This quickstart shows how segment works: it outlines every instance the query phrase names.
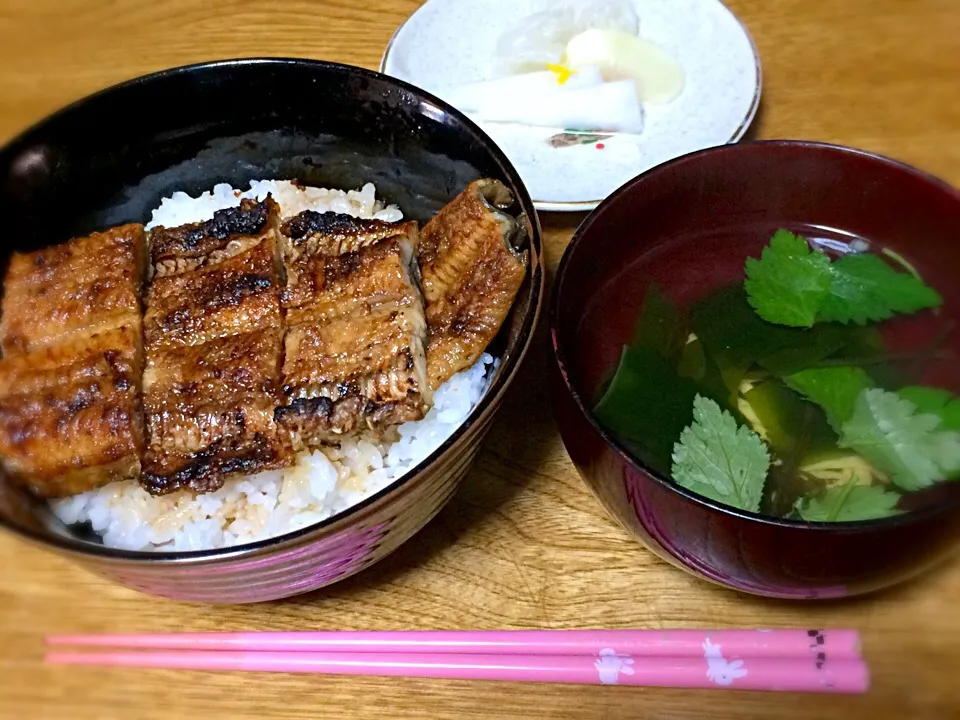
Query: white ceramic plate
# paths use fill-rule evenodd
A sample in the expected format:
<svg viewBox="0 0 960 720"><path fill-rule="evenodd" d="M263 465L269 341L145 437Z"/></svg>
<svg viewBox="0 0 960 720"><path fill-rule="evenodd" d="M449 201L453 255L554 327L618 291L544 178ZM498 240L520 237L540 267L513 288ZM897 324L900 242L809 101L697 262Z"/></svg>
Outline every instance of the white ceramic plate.
<svg viewBox="0 0 960 720"><path fill-rule="evenodd" d="M477 123L494 139L518 169L539 210L578 211L592 210L608 195L635 176L663 162L699 149L735 142L743 136L755 116L760 100L761 74L758 56L747 30L719 0L633 0L640 20L640 36L664 48L681 63L687 76L683 95L667 106L644 105L645 127L639 135L564 136L563 130L486 122ZM442 97L451 87L487 78L497 40L516 19L546 8L550 0L429 0L396 31L382 59L381 71Z"/></svg>

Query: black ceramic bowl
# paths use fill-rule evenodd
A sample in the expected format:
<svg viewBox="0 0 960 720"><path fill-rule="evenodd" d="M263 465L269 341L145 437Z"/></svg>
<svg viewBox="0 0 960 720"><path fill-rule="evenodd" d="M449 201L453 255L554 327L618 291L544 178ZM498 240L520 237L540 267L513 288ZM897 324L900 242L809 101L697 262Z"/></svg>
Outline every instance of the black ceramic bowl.
<svg viewBox="0 0 960 720"><path fill-rule="evenodd" d="M0 524L129 587L178 599L227 603L262 601L309 591L342 579L383 558L421 528L445 504L463 478L529 344L542 301L539 228L531 200L515 170L494 143L467 118L443 102L406 83L356 67L298 59L250 59L183 67L136 79L88 97L50 117L0 149L0 201L6 224L0 258L5 261L14 250L30 250L123 222L145 222L161 198L178 190L195 194L222 182L245 187L252 178L296 179L306 184L347 189L374 181L380 196L400 206L407 218L424 222L478 176L499 178L514 192L518 209L529 216L531 268L508 322L490 350L502 360L490 389L457 433L409 474L352 509L308 528L280 537L230 549L180 553L129 552L110 549L72 534L38 501L0 479Z"/></svg>
<svg viewBox="0 0 960 720"><path fill-rule="evenodd" d="M631 181L603 203L579 229L561 261L551 305L551 332L556 355L556 397L558 421L566 448L582 476L612 516L646 546L670 562L702 578L748 593L785 598L817 598L855 595L898 583L940 562L960 545L960 483L942 483L923 508L889 519L857 523L800 523L738 511L695 495L640 462L595 420L590 409L630 337L647 284L654 281L679 303L690 302L722 284L742 280L744 263L781 226L811 237L839 239L861 238L885 246L918 263L926 280L943 293L947 316L960 317L960 192L901 163L852 149L804 142L765 142L708 149L670 162ZM956 382L956 367L943 362L923 381L935 384ZM960 355L960 338L953 332L946 349Z"/></svg>

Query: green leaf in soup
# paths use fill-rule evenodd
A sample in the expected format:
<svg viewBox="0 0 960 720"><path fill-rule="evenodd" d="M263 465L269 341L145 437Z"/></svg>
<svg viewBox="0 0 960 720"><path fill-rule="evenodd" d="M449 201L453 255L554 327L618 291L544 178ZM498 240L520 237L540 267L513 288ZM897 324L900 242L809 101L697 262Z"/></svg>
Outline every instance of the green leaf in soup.
<svg viewBox="0 0 960 720"><path fill-rule="evenodd" d="M843 348L836 353L834 357L857 360L858 361L849 364L856 364L864 362L873 362L882 357L885 349L885 345L882 332L876 326L856 327L843 326L846 332L846 342Z"/></svg>
<svg viewBox="0 0 960 720"><path fill-rule="evenodd" d="M900 397L916 405L918 412L931 414L940 418L940 429L946 431L960 432L960 398L955 397L952 393L944 389L925 386L909 386L900 389L898 393ZM960 479L960 468L947 470L945 479L952 480Z"/></svg>
<svg viewBox="0 0 960 720"><path fill-rule="evenodd" d="M785 347L798 344L794 338L794 331L766 323L756 315L747 302L745 292L740 284L719 289L692 306L690 314L693 332L700 338L711 353L724 353L732 363L738 363L749 366L766 353Z"/></svg>
<svg viewBox="0 0 960 720"><path fill-rule="evenodd" d="M804 499L797 504L797 509L801 518L808 522L840 522L863 521L893 516L902 513L896 508L901 496L880 486L858 484L854 481L843 485L830 488L820 494Z"/></svg>
<svg viewBox="0 0 960 720"><path fill-rule="evenodd" d="M943 429L956 431L960 431L960 398L954 398L944 406L940 414L942 422Z"/></svg>
<svg viewBox="0 0 960 720"><path fill-rule="evenodd" d="M731 411L735 416L739 416L738 401L741 385L746 376L748 369L740 365L731 363L722 353L715 356L708 356L706 371L700 386L705 390L704 394L718 401L724 409Z"/></svg>
<svg viewBox="0 0 960 720"><path fill-rule="evenodd" d="M751 366L759 365L776 375L788 374L812 365L840 351L847 343L860 341L861 329L829 324L821 324L808 329L787 328L764 321L749 306L743 286L738 285L720 289L695 305L691 310L692 331L700 338L723 371L729 385L734 378L738 384Z"/></svg>
<svg viewBox="0 0 960 720"><path fill-rule="evenodd" d="M756 385L743 396L762 427L764 437L783 459L795 453L805 454L810 451L836 446L837 434L831 430L824 413L819 407L812 405L777 379L770 379Z"/></svg>
<svg viewBox="0 0 960 720"><path fill-rule="evenodd" d="M769 322L792 327L809 327L813 325L830 292L831 283L830 260L824 253L812 250L805 239L785 230L779 230L772 237L768 246L763 249L760 259L748 258L746 262L746 279L744 283L750 305L760 317Z"/></svg>
<svg viewBox="0 0 960 720"><path fill-rule="evenodd" d="M831 282L830 291L819 313L819 320L847 323L852 322L862 325L887 319L899 313L911 313L941 305L943 300L938 293L913 274L897 271L879 256L871 253L862 253L843 256L830 265Z"/></svg>
<svg viewBox="0 0 960 720"><path fill-rule="evenodd" d="M901 313L911 313L941 305L942 297L915 274L898 271L877 255L868 253L846 255L833 262L822 251L811 249L806 239L783 230L778 230L758 258L747 259L745 286L750 304L761 318L770 322L793 327L810 327L816 322L831 322L865 324L872 321L881 321Z"/></svg>
<svg viewBox="0 0 960 720"><path fill-rule="evenodd" d="M676 357L684 346L689 334L677 308L662 292L656 284L651 283L645 296L634 333L633 345L637 347L647 347L655 349L664 357L670 359Z"/></svg>
<svg viewBox="0 0 960 720"><path fill-rule="evenodd" d="M837 435L831 429L822 410L785 386L780 380L773 378L757 384L743 396L762 431L761 435L777 453L778 462L771 466L761 505L761 511L772 516L785 516L791 512L798 498L809 493L811 486L810 480L800 472L800 466L811 452L823 452L836 448Z"/></svg>
<svg viewBox="0 0 960 720"><path fill-rule="evenodd" d="M641 458L663 475L669 472L673 444L691 418L693 401L698 391L697 385L689 379L680 377L665 359L651 347L628 347L624 348L618 368L608 388L594 409L594 413L601 424L624 440L646 448L646 456Z"/></svg>
<svg viewBox="0 0 960 720"><path fill-rule="evenodd" d="M949 391L938 388L923 386L909 386L901 389L897 392L901 397L913 403L919 412L929 413L938 415L953 397Z"/></svg>
<svg viewBox="0 0 960 720"><path fill-rule="evenodd" d="M960 432L941 429L941 420L937 415L919 412L916 405L893 392L875 388L863 390L856 400L853 416L842 425L840 446L853 449L876 467L886 472L897 486L908 491L918 490L955 475L960 469Z"/></svg>
<svg viewBox="0 0 960 720"><path fill-rule="evenodd" d="M960 430L960 398L955 397L951 392L938 388L923 386L908 386L897 391L900 396L916 405L919 412L930 413L938 416L941 420L941 429L948 430Z"/></svg>
<svg viewBox="0 0 960 720"><path fill-rule="evenodd" d="M770 461L769 453L758 435L745 426L739 426L734 417L709 398L697 395L693 407L693 421L682 433L673 450L672 476L675 482L692 491L721 503L752 512L758 512Z"/></svg>
<svg viewBox="0 0 960 720"><path fill-rule="evenodd" d="M797 343L766 354L757 359L758 364L775 376L784 376L805 369L841 350L850 341L850 333L842 326L830 324L820 324L804 332L805 338L796 337Z"/></svg>
<svg viewBox="0 0 960 720"><path fill-rule="evenodd" d="M794 373L784 378L786 384L822 408L831 426L839 433L842 425L852 417L857 399L863 390L873 385L870 377L861 367L843 366L831 367L813 368Z"/></svg>
<svg viewBox="0 0 960 720"><path fill-rule="evenodd" d="M715 356L707 356L703 343L698 338L685 345L678 361L677 370L679 375L695 381L701 389L702 393L714 399L725 409L737 414L737 399L740 384L746 372L746 367L726 365L722 353Z"/></svg>

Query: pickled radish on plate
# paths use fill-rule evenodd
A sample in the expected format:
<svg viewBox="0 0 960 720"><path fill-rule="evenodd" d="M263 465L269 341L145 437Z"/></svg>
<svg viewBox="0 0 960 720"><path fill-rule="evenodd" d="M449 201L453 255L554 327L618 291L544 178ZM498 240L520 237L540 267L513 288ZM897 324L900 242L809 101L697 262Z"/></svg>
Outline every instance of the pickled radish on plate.
<svg viewBox="0 0 960 720"><path fill-rule="evenodd" d="M661 104L669 103L681 95L685 82L684 71L673 57L656 45L631 34L618 30L590 29L571 39L567 45L564 60L570 67L589 66L599 67L605 79L613 81L631 79L636 83L638 99L642 102Z"/></svg>
<svg viewBox="0 0 960 720"><path fill-rule="evenodd" d="M589 0L583 1L569 0L565 2L554 3L546 9L520 19L501 36L497 44L495 57L498 74L525 72L542 69L546 65L559 63L570 39L586 30L594 28L616 30L636 35L639 29L639 20L630 0Z"/></svg>
<svg viewBox="0 0 960 720"><path fill-rule="evenodd" d="M671 102L683 91L685 80L682 67L660 47L638 37L640 23L631 0L568 0L523 18L501 35L495 50L493 77L451 88L443 94L452 104L479 120L594 132L641 133L643 126L643 103L663 104Z"/></svg>
<svg viewBox="0 0 960 720"><path fill-rule="evenodd" d="M574 89L557 86L552 92L511 95L496 94L490 97L484 103L462 108L476 119L491 122L516 123L570 130L639 133L643 130L643 117L641 105L637 100L635 83L630 79Z"/></svg>
<svg viewBox="0 0 960 720"><path fill-rule="evenodd" d="M546 71L520 74L467 84L454 88L442 93L444 99L465 112L473 112L482 107L502 102L509 98L520 98L588 88L603 84L604 79L599 69L594 67L588 67L569 72Z"/></svg>

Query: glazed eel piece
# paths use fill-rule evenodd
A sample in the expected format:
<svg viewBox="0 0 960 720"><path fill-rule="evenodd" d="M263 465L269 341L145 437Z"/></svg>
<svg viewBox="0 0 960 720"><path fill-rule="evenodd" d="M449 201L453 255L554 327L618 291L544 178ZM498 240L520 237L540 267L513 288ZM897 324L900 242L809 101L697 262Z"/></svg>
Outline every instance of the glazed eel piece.
<svg viewBox="0 0 960 720"><path fill-rule="evenodd" d="M140 294L144 267L144 228L132 223L30 253L14 253L5 278L0 340L5 355L0 362L0 460L7 475L44 497L62 497L91 490L115 480L138 477L144 441L139 393L142 363Z"/></svg>
<svg viewBox="0 0 960 720"><path fill-rule="evenodd" d="M455 374L472 366L496 335L506 319L524 280L529 260L528 252L522 249L529 234L528 220L523 216L516 218L506 212L515 200L508 188L497 180L483 179L473 182L456 198L440 210L420 232L419 261L429 334L426 350L428 381L433 390Z"/></svg>
<svg viewBox="0 0 960 720"><path fill-rule="evenodd" d="M433 397L426 380L425 354L426 324L417 279L416 250L419 232L416 222L391 223L355 218L341 214L305 211L281 227L286 286L282 296L287 325L283 362L285 404L277 409L276 418L297 449L335 443L355 433L379 438L391 426L423 417Z"/></svg>
<svg viewBox="0 0 960 720"><path fill-rule="evenodd" d="M143 378L143 399L147 437L141 484L152 493L161 494L187 487L202 493L218 489L229 475L284 467L293 463L292 446L274 422L274 409L280 402L280 350L283 327L280 304L281 272L279 261L279 208L269 196L262 202L244 199L239 207L218 211L210 221L169 229L156 227L149 236L152 277L146 295L144 322L146 366Z"/></svg>

